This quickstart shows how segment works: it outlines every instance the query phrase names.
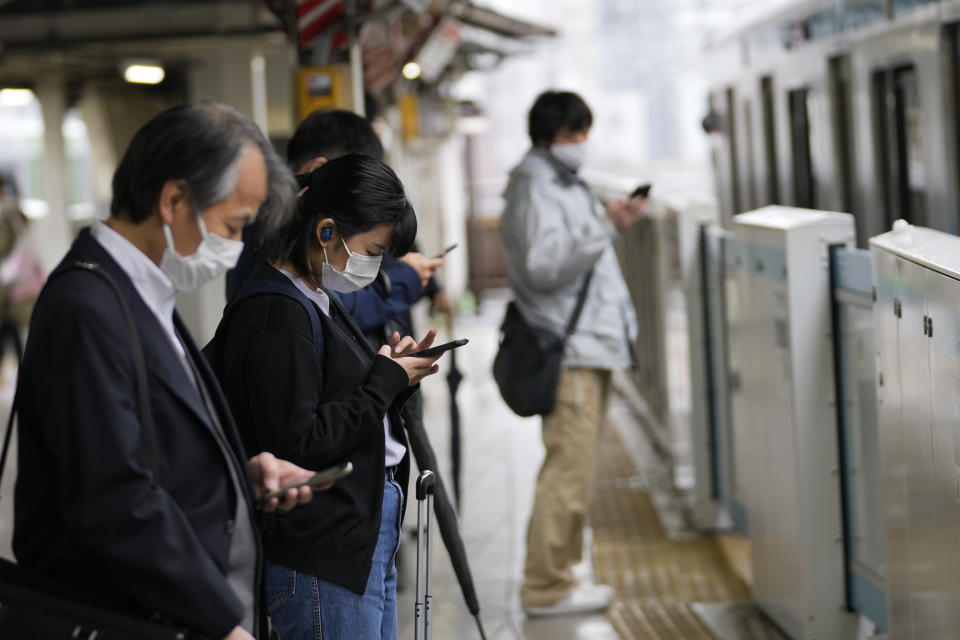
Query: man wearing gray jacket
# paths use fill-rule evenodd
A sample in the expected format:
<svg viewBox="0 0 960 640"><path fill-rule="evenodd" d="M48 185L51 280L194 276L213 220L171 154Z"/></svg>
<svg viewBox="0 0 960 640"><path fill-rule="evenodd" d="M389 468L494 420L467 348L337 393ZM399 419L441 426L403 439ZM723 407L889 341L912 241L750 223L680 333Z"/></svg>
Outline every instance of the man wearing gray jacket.
<svg viewBox="0 0 960 640"><path fill-rule="evenodd" d="M529 133L534 146L513 170L505 193L506 205L501 224L501 235L506 252L509 278L518 309L529 324L550 329L562 336L586 277L593 272L578 325L566 344L554 411L544 417L542 427L546 456L538 476L533 509L528 527L524 582L521 589L521 602L529 615L549 615L604 610L615 596L610 587L576 579L570 569L581 561L584 528L591 498L598 439L606 413L611 371L632 366L636 326L635 312L612 245L615 239L645 214L646 201L638 198L616 201L603 208L576 173L584 161L592 114L582 99L574 93L547 91L538 97L529 114Z"/></svg>

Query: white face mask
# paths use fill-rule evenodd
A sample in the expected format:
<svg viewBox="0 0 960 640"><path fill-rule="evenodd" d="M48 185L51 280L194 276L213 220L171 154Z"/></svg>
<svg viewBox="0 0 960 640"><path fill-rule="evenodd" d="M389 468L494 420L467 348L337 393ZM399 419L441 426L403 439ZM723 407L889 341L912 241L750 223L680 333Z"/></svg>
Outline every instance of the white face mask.
<svg viewBox="0 0 960 640"><path fill-rule="evenodd" d="M345 241L340 239L349 256L343 271L337 271L329 262L325 248L323 248L325 261L322 266L321 275L323 286L337 292L350 293L363 288L373 283L379 273L382 256L367 256L354 253L350 250Z"/></svg>
<svg viewBox="0 0 960 640"><path fill-rule="evenodd" d="M198 216L198 224L202 238L201 243L193 254L186 256L179 255L175 249L171 230L168 225L164 225L163 230L166 242L166 248L161 260L160 268L171 280L178 291L194 290L235 266L244 247L243 242L228 239L213 233L209 233L203 221L202 216Z"/></svg>
<svg viewBox="0 0 960 640"><path fill-rule="evenodd" d="M578 142L580 143L555 144L550 147L551 154L560 162L575 173L585 163L588 153L587 142Z"/></svg>

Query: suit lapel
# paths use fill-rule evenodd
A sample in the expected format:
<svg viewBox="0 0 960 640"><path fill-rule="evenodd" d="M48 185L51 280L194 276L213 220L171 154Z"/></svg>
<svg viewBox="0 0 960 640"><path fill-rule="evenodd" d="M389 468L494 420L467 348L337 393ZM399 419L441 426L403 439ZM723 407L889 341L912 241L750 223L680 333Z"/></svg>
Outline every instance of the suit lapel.
<svg viewBox="0 0 960 640"><path fill-rule="evenodd" d="M220 384L203 354L198 348L190 336L179 315L174 313L174 326L181 338L184 348L192 359L198 374L207 390L221 426L224 435L232 450L234 457L239 461L245 461L247 457L233 420L231 412L220 388Z"/></svg>
<svg viewBox="0 0 960 640"><path fill-rule="evenodd" d="M140 296L128 275L92 236L87 228L78 237L74 245L74 251L76 259L98 263L116 281L130 308L140 332L141 343L144 353L148 376L157 379L179 400L194 413L212 435L214 427L209 417L199 392L193 383L170 339L157 318ZM127 341L128 337L122 335L121 340Z"/></svg>

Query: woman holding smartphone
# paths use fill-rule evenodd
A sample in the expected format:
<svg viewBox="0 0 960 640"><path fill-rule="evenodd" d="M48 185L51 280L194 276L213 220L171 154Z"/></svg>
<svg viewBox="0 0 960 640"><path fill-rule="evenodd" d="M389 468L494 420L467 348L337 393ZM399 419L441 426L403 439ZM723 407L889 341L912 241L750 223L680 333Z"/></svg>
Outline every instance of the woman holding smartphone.
<svg viewBox="0 0 960 640"><path fill-rule="evenodd" d="M375 352L330 291L350 292L370 284L378 273L381 254L388 250L400 256L411 247L416 231L416 217L399 180L387 165L364 155L346 155L326 163L309 175L292 220L279 228L265 230L264 263L258 265L228 308L213 340L205 350L221 380L247 449L268 451L308 468L321 469L350 461L355 469L306 507L270 518L262 525L268 566L266 579L271 618L281 640L373 638L392 640L397 636L395 560L409 466L406 441L399 418L399 407L419 380L437 370L436 359L406 355L431 346L435 330L419 343L397 335Z"/></svg>

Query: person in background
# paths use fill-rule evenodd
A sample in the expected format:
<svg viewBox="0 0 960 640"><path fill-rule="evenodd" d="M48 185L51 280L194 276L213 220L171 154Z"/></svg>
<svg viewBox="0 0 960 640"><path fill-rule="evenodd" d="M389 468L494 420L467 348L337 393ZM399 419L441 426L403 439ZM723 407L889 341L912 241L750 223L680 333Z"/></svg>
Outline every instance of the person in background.
<svg viewBox="0 0 960 640"><path fill-rule="evenodd" d="M0 295L0 362L5 354L7 345L12 344L18 368L23 356L23 339L36 298L45 280L44 269L30 242L27 226L28 220L19 207L19 190L13 175L8 173L0 173Z"/></svg>
<svg viewBox="0 0 960 640"><path fill-rule="evenodd" d="M243 226L260 216L268 230L284 223L295 195L295 181L255 124L228 106L197 102L171 108L154 117L135 134L114 175L110 217L81 232L37 299L16 395L19 424L13 548L19 564L53 580L99 606L187 628L213 640L267 639L267 620L262 610L260 549L253 511L288 510L313 498L309 488L290 489L279 499L257 500L266 491L305 480L313 473L265 452L245 455L221 389L173 307L177 292L197 288L235 264ZM139 388L125 307L130 310L145 362L150 416L156 438L147 455L149 431L141 422Z"/></svg>
<svg viewBox="0 0 960 640"><path fill-rule="evenodd" d="M287 146L287 161L302 182L314 170L328 161L346 154L363 154L383 161L384 149L375 131L365 119L350 111L321 109L313 112L299 125ZM378 279L375 287L340 296L346 308L365 331L383 325L390 319L408 309L421 295L423 288L443 261L410 252L400 258L386 265ZM253 224L244 231L244 250L235 269L227 273L227 301L232 300L255 265L262 257L261 245L263 233L258 224Z"/></svg>
<svg viewBox="0 0 960 640"><path fill-rule="evenodd" d="M584 529L591 499L598 440L606 413L611 371L632 366L636 326L635 313L612 245L616 238L644 215L645 201L638 199L619 200L602 208L577 173L585 158L592 115L584 101L575 93L548 91L538 96L528 115L529 134L533 146L512 172L504 195L506 202L500 230L506 253L510 285L520 312L530 324L550 329L562 336L588 272L593 272L583 312L575 331L567 341L554 411L543 417L542 429L546 455L539 473L527 537L527 548L521 596L523 606L529 615L550 615L606 609L615 595L610 587L577 580L570 569L581 561Z"/></svg>
<svg viewBox="0 0 960 640"><path fill-rule="evenodd" d="M422 378L437 371L436 358L409 357L410 352L430 347L436 332L432 330L421 343L397 335L376 351L366 343L360 330L332 292L348 293L368 286L377 275L381 256L388 250L405 254L416 234L416 217L398 178L383 162L358 154L347 154L323 164L310 173L291 222L265 235L264 255L228 308L212 342L204 350L221 380L248 450L267 449L302 465L320 468L351 461L355 471L297 513L272 520L264 537L268 560L267 581L271 619L282 640L375 638L394 640L397 636L395 562L410 458L398 410Z"/></svg>

